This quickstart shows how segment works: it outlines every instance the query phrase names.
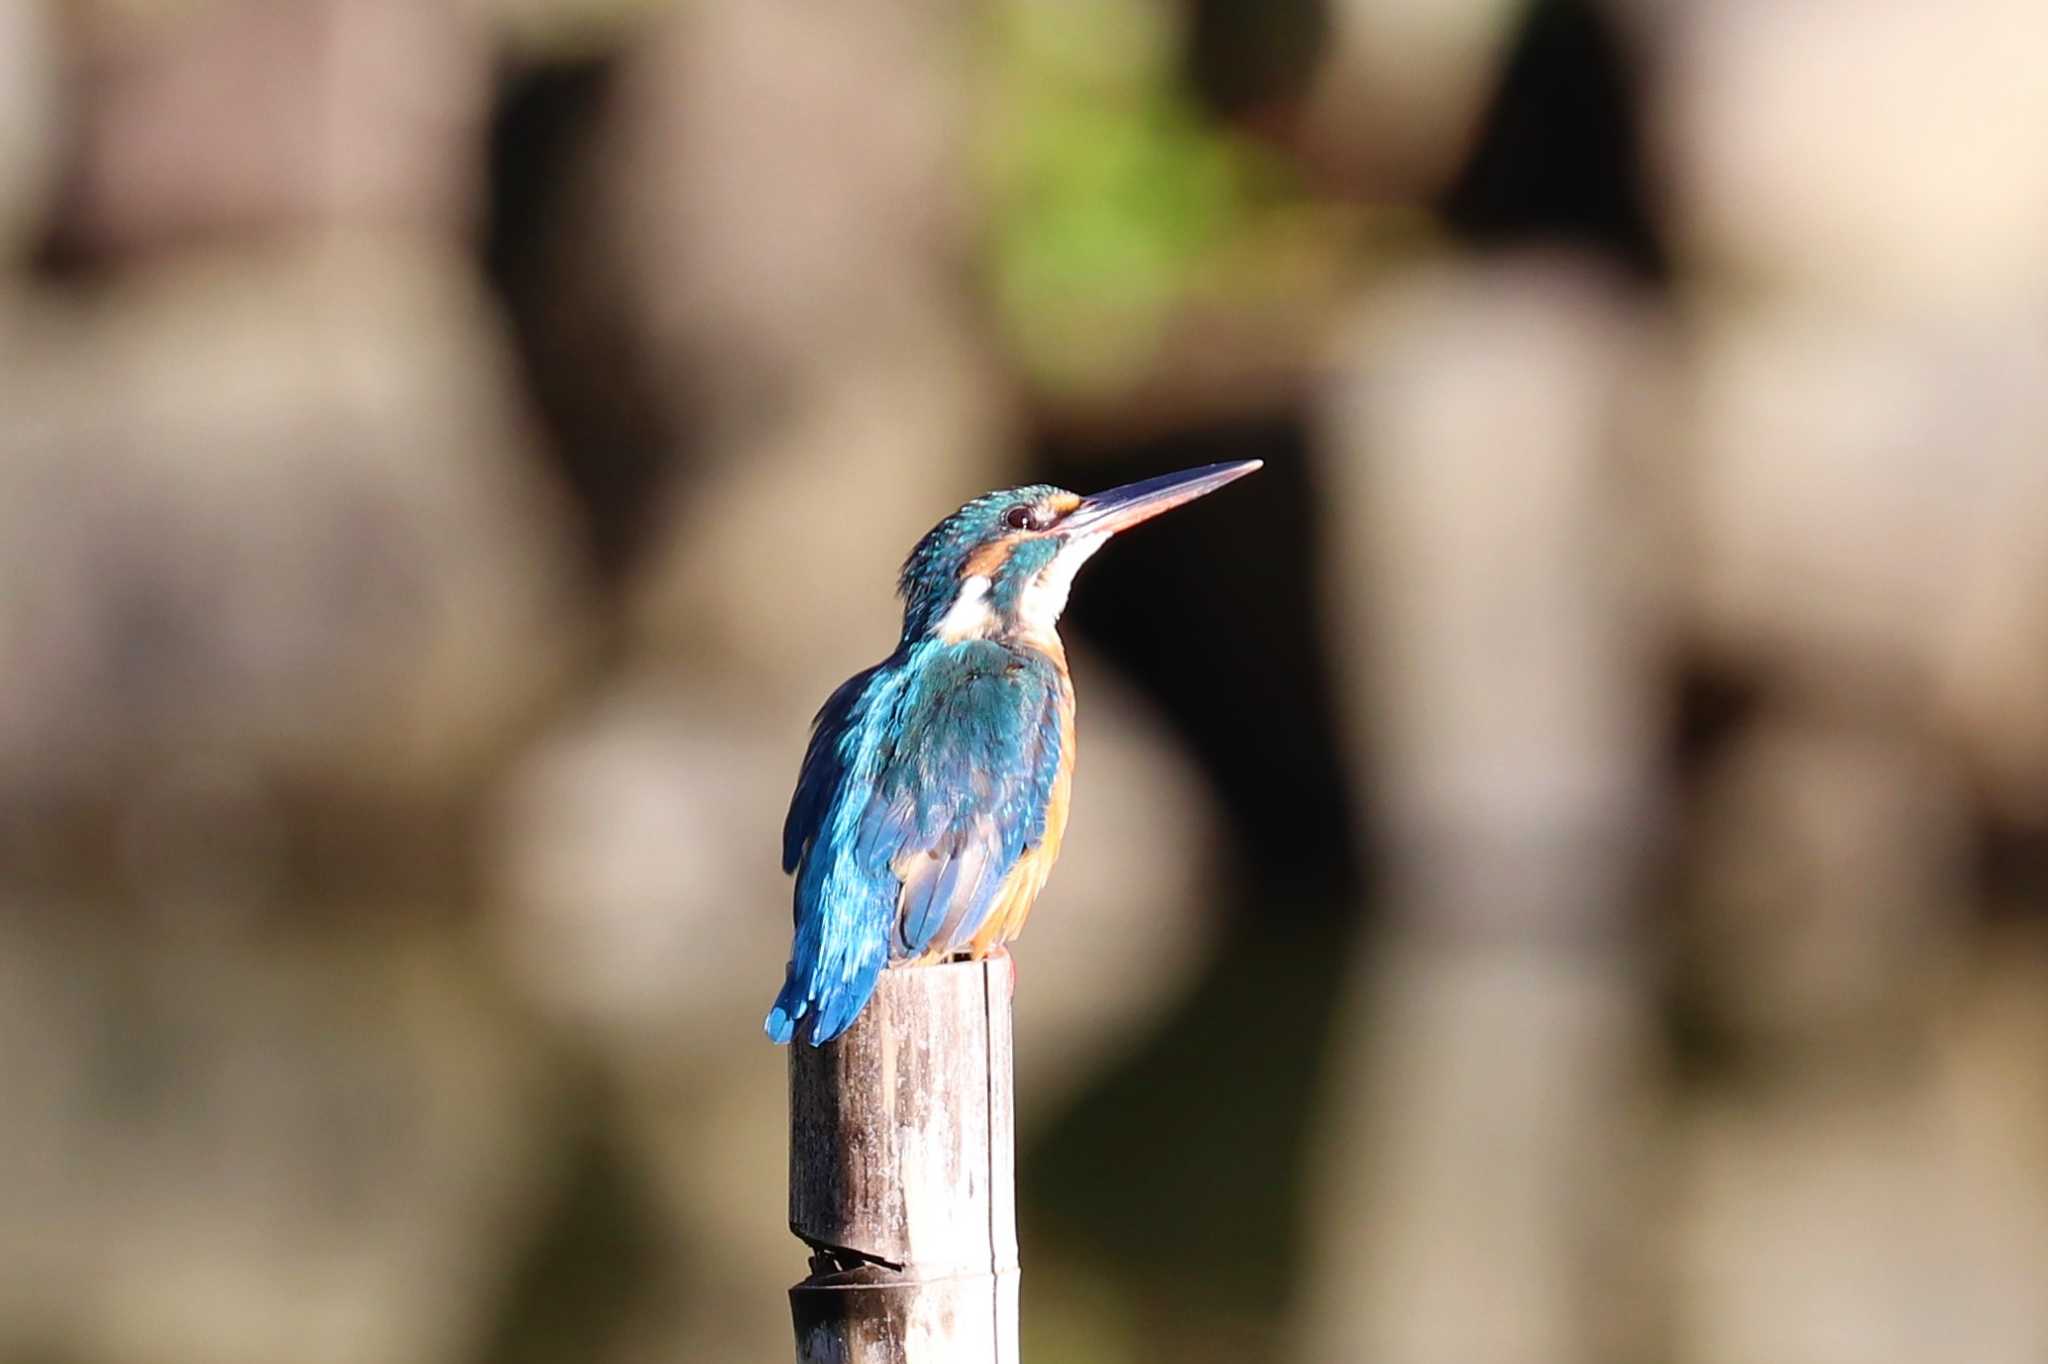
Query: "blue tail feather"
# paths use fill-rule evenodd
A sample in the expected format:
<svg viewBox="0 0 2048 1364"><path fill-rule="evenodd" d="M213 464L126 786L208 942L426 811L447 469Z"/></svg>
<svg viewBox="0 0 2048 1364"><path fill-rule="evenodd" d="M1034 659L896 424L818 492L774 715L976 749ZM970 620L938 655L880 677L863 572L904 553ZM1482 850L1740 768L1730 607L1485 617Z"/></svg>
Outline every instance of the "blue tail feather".
<svg viewBox="0 0 2048 1364"><path fill-rule="evenodd" d="M785 983L764 1022L764 1032L775 1043L784 1045L803 1033L813 1046L820 1046L838 1037L852 1024L874 992L887 959L887 952L875 952L856 962L841 979L819 979L816 969L800 972L797 963L791 962Z"/></svg>
<svg viewBox="0 0 2048 1364"><path fill-rule="evenodd" d="M793 980L786 983L764 1022L764 1032L777 1045L787 1044L792 1040L798 1023L806 1011L806 1003L795 996L795 985Z"/></svg>

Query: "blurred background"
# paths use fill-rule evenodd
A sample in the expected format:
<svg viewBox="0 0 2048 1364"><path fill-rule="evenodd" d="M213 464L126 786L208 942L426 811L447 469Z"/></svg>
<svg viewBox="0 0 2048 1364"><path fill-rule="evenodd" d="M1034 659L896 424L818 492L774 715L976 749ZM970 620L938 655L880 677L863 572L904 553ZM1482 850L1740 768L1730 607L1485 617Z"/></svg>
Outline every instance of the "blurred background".
<svg viewBox="0 0 2048 1364"><path fill-rule="evenodd" d="M1017 955L1025 1352L1041 1364L1269 1360L1316 1364L2019 1364L2048 1357L2048 89L2048 7L2021 0L0 0L0 1364L640 1364L788 1359L784 1058L758 1032L787 953L778 828L814 707L895 638L894 567L926 526L981 489L1044 477L1084 491L1212 459L1264 458L1264 474L1121 542L1084 575L1068 618L1084 744L1067 855Z"/></svg>

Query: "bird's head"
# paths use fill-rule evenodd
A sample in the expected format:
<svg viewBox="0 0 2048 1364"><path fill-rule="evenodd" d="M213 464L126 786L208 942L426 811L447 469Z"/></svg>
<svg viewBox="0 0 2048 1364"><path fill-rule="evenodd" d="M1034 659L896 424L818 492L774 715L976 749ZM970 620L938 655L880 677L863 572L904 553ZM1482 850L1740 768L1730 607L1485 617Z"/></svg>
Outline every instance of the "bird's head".
<svg viewBox="0 0 2048 1364"><path fill-rule="evenodd" d="M1074 574L1111 536L1261 468L1260 460L1218 464L1166 475L1085 497L1047 484L993 491L964 505L924 535L903 566L900 587L905 603L904 643L925 637L956 639L1050 634L1065 605Z"/></svg>

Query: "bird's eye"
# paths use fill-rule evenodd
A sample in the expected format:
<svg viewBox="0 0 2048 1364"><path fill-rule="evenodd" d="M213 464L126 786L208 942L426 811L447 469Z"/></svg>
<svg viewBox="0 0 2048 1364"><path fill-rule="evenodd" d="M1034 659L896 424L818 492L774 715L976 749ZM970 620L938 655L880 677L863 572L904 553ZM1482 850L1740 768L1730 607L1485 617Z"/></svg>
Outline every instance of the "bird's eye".
<svg viewBox="0 0 2048 1364"><path fill-rule="evenodd" d="M1036 510L1031 504L1018 504L1007 509L1003 516L1003 524L1013 530L1036 529Z"/></svg>

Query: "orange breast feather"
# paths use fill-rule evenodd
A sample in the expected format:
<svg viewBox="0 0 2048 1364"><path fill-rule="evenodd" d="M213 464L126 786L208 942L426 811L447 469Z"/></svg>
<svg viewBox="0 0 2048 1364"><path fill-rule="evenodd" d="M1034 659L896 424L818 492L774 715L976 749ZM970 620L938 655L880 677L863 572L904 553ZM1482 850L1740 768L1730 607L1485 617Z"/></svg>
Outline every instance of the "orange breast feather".
<svg viewBox="0 0 2048 1364"><path fill-rule="evenodd" d="M981 958L1018 936L1058 856L1066 825L1075 759L1075 731L1073 702L1070 690L1061 697L1061 755L1058 773L1049 796L1043 838L1037 846L1022 853L997 892L986 919L968 946L970 956Z"/></svg>

